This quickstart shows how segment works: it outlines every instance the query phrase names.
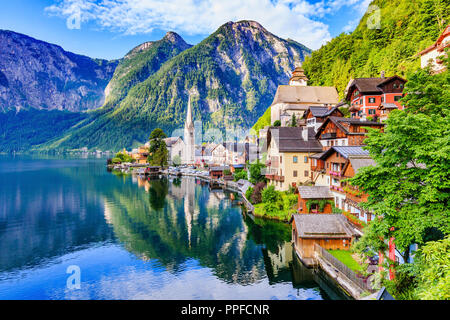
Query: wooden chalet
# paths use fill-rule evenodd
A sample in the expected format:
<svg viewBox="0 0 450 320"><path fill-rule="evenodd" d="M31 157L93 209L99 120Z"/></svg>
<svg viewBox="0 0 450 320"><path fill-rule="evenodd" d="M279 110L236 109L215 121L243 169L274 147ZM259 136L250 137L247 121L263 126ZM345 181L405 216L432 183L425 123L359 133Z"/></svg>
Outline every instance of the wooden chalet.
<svg viewBox="0 0 450 320"><path fill-rule="evenodd" d="M344 114L338 108L344 106L344 104L339 104L335 106L328 105L330 106L311 106L308 108L303 116L303 119L306 120L306 126L314 128L316 131L323 123L327 117L331 116L340 117L344 117Z"/></svg>
<svg viewBox="0 0 450 320"><path fill-rule="evenodd" d="M364 141L367 136L367 127L378 129L382 129L385 124L373 121L365 121L358 119L329 116L324 122L317 131L316 136L315 136L321 143L325 151L326 150L333 146L356 146L363 145Z"/></svg>
<svg viewBox="0 0 450 320"><path fill-rule="evenodd" d="M332 213L332 204L334 201L334 197L330 190L328 186L298 186L298 213L301 214L317 213L318 214L328 214Z"/></svg>
<svg viewBox="0 0 450 320"><path fill-rule="evenodd" d="M367 119L371 117L373 121L379 119L382 110L378 108L381 104L385 103L394 104L400 111L403 107L399 101L403 96L403 91L406 80L396 75L386 78L383 71L380 78L357 78L349 81L346 91L346 100L350 101L350 106L349 111L351 112L352 118L358 118Z"/></svg>
<svg viewBox="0 0 450 320"><path fill-rule="evenodd" d="M314 245L317 244L326 250L349 250L353 241L358 234L348 222L344 216L339 214L294 214L289 222L292 224L292 239L296 253L307 266L314 265Z"/></svg>

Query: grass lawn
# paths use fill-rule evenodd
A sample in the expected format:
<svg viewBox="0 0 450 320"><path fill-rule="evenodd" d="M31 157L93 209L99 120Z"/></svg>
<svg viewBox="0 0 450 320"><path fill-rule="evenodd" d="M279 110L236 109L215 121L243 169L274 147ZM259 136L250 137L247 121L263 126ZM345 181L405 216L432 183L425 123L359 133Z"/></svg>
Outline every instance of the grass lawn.
<svg viewBox="0 0 450 320"><path fill-rule="evenodd" d="M362 272L363 268L358 263L352 256L353 253L351 251L341 250L328 250L329 254L330 253L336 258L343 263L352 270L354 271L358 271Z"/></svg>

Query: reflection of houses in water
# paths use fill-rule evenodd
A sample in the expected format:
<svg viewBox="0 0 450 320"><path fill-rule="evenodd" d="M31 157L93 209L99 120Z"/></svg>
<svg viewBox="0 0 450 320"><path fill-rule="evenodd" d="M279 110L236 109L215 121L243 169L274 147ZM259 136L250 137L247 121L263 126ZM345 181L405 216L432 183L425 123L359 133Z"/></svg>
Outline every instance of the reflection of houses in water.
<svg viewBox="0 0 450 320"><path fill-rule="evenodd" d="M270 251L269 250L267 254L271 264L272 268L273 275L276 277L280 271L289 268L289 264L292 260L293 257L292 252L292 246L290 242L286 242L282 244L278 244L278 253L272 252Z"/></svg>

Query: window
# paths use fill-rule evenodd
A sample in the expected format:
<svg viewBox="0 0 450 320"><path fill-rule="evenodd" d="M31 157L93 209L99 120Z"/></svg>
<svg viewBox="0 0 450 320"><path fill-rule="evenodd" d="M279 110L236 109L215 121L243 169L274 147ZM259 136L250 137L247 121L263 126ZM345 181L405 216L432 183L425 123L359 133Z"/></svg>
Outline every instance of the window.
<svg viewBox="0 0 450 320"><path fill-rule="evenodd" d="M363 103L363 99L360 99L360 103L362 106Z"/></svg>
<svg viewBox="0 0 450 320"><path fill-rule="evenodd" d="M280 165L282 162L282 156L280 156Z"/></svg>
<svg viewBox="0 0 450 320"><path fill-rule="evenodd" d="M375 98L369 98L368 101L370 103L375 103Z"/></svg>
<svg viewBox="0 0 450 320"><path fill-rule="evenodd" d="M309 171L305 170L304 172L304 176L307 177L309 176Z"/></svg>
<svg viewBox="0 0 450 320"><path fill-rule="evenodd" d="M376 113L375 109L369 109L368 111L369 115L371 115L376 114Z"/></svg>
<svg viewBox="0 0 450 320"><path fill-rule="evenodd" d="M393 86L394 90L395 89L398 87L396 83L394 83Z"/></svg>
<svg viewBox="0 0 450 320"><path fill-rule="evenodd" d="M299 157L295 156L293 158L293 163L298 163L298 158Z"/></svg>
<svg viewBox="0 0 450 320"><path fill-rule="evenodd" d="M298 172L297 171L293 171L293 177L297 177L298 176Z"/></svg>
<svg viewBox="0 0 450 320"><path fill-rule="evenodd" d="M396 101L396 102L400 100L401 98L402 100L402 96L396 96L394 97L394 101Z"/></svg>
<svg viewBox="0 0 450 320"><path fill-rule="evenodd" d="M308 163L308 158L306 155L304 158L304 163Z"/></svg>
<svg viewBox="0 0 450 320"><path fill-rule="evenodd" d="M400 83L399 88L403 88L404 86L405 85L401 84Z"/></svg>
<svg viewBox="0 0 450 320"><path fill-rule="evenodd" d="M384 97L381 97L381 102L384 102Z"/></svg>

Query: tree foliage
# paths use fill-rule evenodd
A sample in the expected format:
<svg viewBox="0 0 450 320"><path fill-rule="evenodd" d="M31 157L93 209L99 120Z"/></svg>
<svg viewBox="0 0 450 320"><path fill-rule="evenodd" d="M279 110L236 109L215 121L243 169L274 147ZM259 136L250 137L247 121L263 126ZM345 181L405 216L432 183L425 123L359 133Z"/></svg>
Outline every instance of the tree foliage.
<svg viewBox="0 0 450 320"><path fill-rule="evenodd" d="M168 163L168 151L167 146L164 140L167 136L162 129L158 128L153 130L149 138L150 141L149 154L148 160L151 165L156 166L166 166Z"/></svg>

